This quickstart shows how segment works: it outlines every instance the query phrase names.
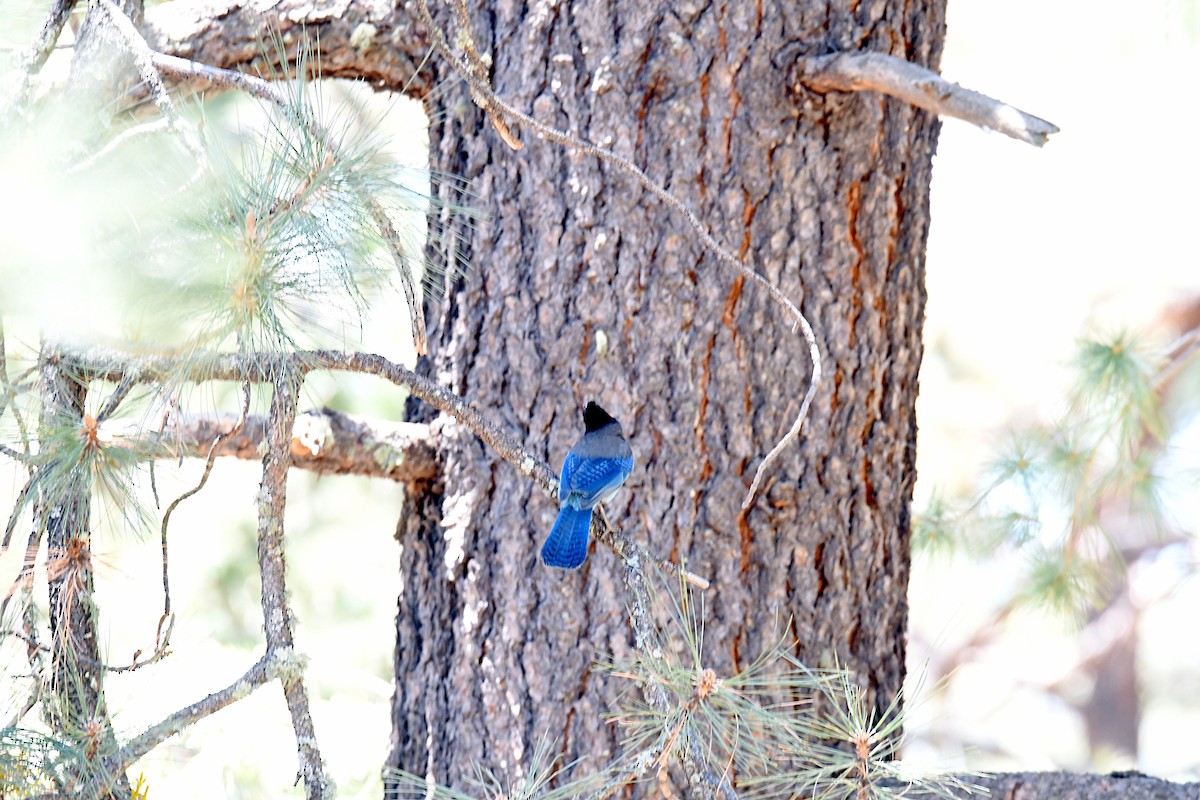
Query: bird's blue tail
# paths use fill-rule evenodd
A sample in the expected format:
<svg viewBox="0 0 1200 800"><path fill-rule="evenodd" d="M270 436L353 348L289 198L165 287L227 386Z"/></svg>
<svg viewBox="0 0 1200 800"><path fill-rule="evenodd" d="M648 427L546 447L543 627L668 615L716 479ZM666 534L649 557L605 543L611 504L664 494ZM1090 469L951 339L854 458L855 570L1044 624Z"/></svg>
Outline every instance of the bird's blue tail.
<svg viewBox="0 0 1200 800"><path fill-rule="evenodd" d="M586 559L592 514L592 508L580 509L564 504L541 551L543 561L547 566L565 569L574 569L580 566Z"/></svg>

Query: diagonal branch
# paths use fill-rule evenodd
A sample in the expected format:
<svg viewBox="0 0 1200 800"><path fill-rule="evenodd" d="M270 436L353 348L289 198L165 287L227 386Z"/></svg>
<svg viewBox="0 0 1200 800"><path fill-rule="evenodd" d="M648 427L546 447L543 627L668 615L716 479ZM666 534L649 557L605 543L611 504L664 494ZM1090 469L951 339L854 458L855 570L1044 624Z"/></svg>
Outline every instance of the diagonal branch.
<svg viewBox="0 0 1200 800"><path fill-rule="evenodd" d="M105 764L106 770L111 774L123 773L135 762L167 739L180 733L196 722L243 698L275 677L273 656L269 653L264 656L234 683L172 714L144 731L118 750Z"/></svg>
<svg viewBox="0 0 1200 800"><path fill-rule="evenodd" d="M191 125L179 114L163 82L161 75L154 65L151 50L133 23L112 0L97 0L98 8L103 9L113 27L123 39L137 66L140 78L150 88L153 101L167 122L171 130L179 134L183 143L196 159L199 170L207 170L209 166L208 156Z"/></svg>
<svg viewBox="0 0 1200 800"><path fill-rule="evenodd" d="M0 98L0 107L6 115L10 112L10 103L25 104L30 97L34 77L42 68L54 50L65 26L78 0L55 0L35 39L21 54L17 59L17 70L22 74L8 96Z"/></svg>
<svg viewBox="0 0 1200 800"><path fill-rule="evenodd" d="M35 40L22 54L19 59L21 69L31 76L43 67L53 51L78 0L55 0Z"/></svg>
<svg viewBox="0 0 1200 800"><path fill-rule="evenodd" d="M158 382L168 379L194 382L217 381L248 381L252 383L273 383L284 370L320 370L352 372L374 375L408 389L410 393L463 424L495 452L534 481L548 497L557 498L558 476L546 462L518 442L514 436L482 414L466 399L422 376L375 354L321 350L281 354L267 353L216 355L191 360L184 369L169 356L136 356L98 348L92 348L83 352L61 356L77 374L95 379L118 382L126 372L135 371L142 382ZM668 573L702 587L708 583L665 559L658 557L626 534L593 521L593 531L599 540L625 561L635 555L643 562L652 562Z"/></svg>
<svg viewBox="0 0 1200 800"><path fill-rule="evenodd" d="M800 83L816 92L844 91L878 91L939 115L958 118L983 128L995 130L1011 137L1040 147L1045 144L1049 136L1060 131L1057 126L1000 101L948 81L929 69L893 56L876 52L839 53L808 58L800 62Z"/></svg>

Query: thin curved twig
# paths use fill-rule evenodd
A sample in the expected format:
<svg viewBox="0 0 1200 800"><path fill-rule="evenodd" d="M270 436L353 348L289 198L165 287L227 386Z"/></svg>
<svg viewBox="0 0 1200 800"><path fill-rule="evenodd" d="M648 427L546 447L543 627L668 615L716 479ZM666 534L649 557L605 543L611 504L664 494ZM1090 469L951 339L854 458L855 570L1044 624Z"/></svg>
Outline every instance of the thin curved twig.
<svg viewBox="0 0 1200 800"><path fill-rule="evenodd" d="M681 215L706 249L724 264L763 288L794 320L792 332L801 331L807 343L813 367L811 380L794 423L759 465L742 505L743 510L751 505L760 488L768 468L790 442L798 437L820 383L822 374L822 356L813 328L799 308L774 284L715 240L707 228L684 202L648 177L640 167L612 151L548 125L517 109L495 94L487 80L479 77L469 64L464 63L450 48L445 34L433 19L426 0L418 0L417 7L422 23L426 26L435 47L467 83L477 104L492 116L498 111L510 118L535 130L547 139L581 153L595 157L620 169L634 178L641 186Z"/></svg>
<svg viewBox="0 0 1200 800"><path fill-rule="evenodd" d="M155 663L163 659L170 652L164 649L157 650L147 658L141 658L141 650L136 651L128 665L120 666L112 666L82 653L77 653L76 657L79 661L110 673L118 674L132 672ZM46 654L52 653L50 646L41 643L36 638L25 632L13 630L0 630L0 637L10 636L24 642L30 648Z"/></svg>
<svg viewBox="0 0 1200 800"><path fill-rule="evenodd" d="M172 617L169 585L168 552L167 532L171 515L182 502L200 492L206 484L211 474L216 458L218 449L222 442L238 434L244 425L249 411L250 397L250 381L242 381L243 401L239 417L231 430L216 436L210 445L203 474L196 486L177 497L166 509L161 526L162 578L164 590L164 609L159 621L156 636L155 651L165 650L173 624L173 619L168 623L166 637L163 636L163 625Z"/></svg>

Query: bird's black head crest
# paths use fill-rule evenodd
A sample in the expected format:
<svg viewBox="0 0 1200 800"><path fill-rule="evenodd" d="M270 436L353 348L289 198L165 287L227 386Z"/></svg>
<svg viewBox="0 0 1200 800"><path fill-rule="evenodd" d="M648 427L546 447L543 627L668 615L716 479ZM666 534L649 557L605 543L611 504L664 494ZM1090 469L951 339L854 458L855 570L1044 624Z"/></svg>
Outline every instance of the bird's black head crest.
<svg viewBox="0 0 1200 800"><path fill-rule="evenodd" d="M595 402L589 402L585 408L583 414L586 432L590 432L598 430L617 421Z"/></svg>

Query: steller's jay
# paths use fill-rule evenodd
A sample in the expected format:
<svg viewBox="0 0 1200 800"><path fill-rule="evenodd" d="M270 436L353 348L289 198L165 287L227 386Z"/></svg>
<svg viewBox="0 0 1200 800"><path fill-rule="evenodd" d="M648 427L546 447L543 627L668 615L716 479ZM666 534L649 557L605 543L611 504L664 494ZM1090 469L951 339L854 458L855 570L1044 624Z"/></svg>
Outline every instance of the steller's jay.
<svg viewBox="0 0 1200 800"><path fill-rule="evenodd" d="M561 509L541 552L543 562L548 566L575 570L586 559L593 508L599 503L611 499L633 469L632 450L624 437L620 424L595 402L589 402L583 412L585 433L567 454L561 470L559 493Z"/></svg>

